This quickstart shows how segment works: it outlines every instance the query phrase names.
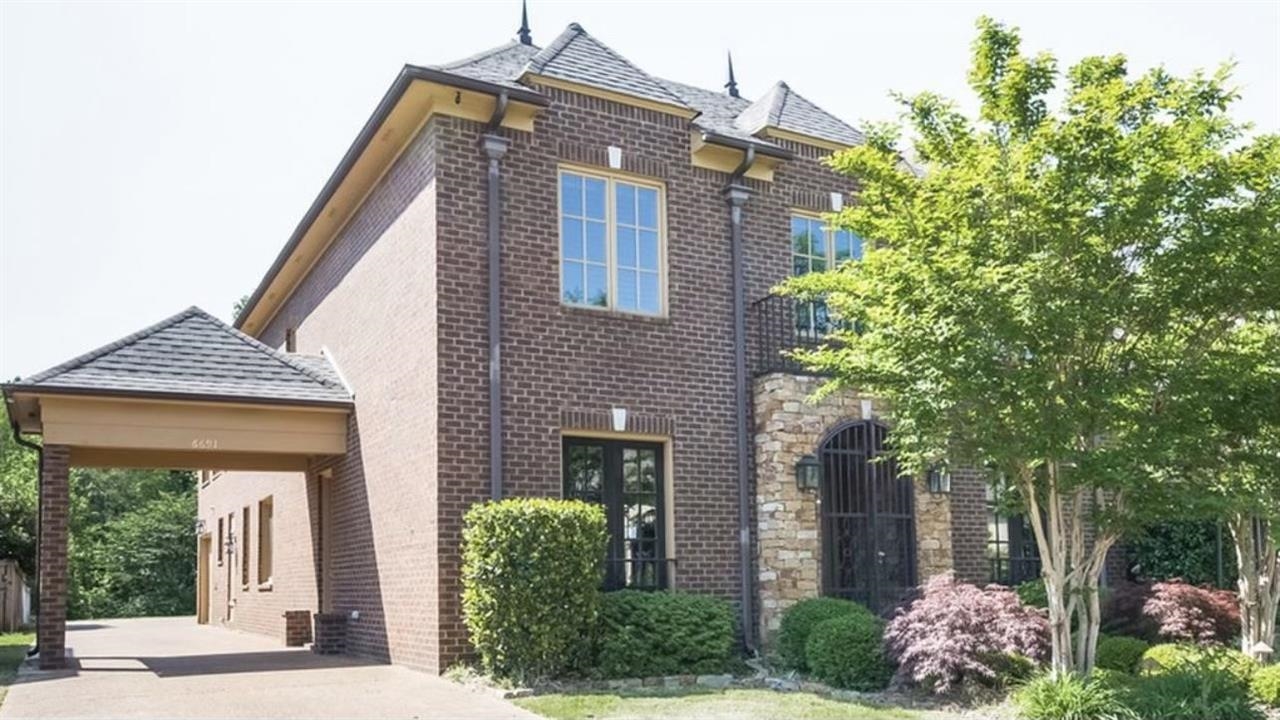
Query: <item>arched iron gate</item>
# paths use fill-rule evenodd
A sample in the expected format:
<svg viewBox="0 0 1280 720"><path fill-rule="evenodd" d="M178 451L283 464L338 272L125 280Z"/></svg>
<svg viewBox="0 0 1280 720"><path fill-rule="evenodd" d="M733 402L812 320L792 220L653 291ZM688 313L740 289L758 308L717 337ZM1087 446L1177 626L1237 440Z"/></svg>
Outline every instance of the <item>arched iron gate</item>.
<svg viewBox="0 0 1280 720"><path fill-rule="evenodd" d="M887 427L871 421L861 421L844 426L829 436L820 449L823 473L821 487L822 568L823 594L857 601L877 612L896 606L916 584L916 563L913 483L910 478L899 475L895 461L886 454Z"/></svg>

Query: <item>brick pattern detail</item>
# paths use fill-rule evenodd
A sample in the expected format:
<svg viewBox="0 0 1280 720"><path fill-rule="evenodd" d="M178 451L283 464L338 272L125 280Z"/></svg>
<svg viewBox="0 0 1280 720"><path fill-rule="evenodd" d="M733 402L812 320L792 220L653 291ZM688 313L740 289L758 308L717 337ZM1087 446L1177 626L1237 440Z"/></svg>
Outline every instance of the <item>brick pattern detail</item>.
<svg viewBox="0 0 1280 720"><path fill-rule="evenodd" d="M69 492L70 447L56 444L43 446L40 499L39 590L37 628L39 648L39 665L41 669L59 669L66 666L66 630L68 579L68 542L70 501Z"/></svg>
<svg viewBox="0 0 1280 720"><path fill-rule="evenodd" d="M347 650L347 633L349 616L345 613L316 613L314 617L315 639L311 650L317 654L326 655L345 654Z"/></svg>
<svg viewBox="0 0 1280 720"><path fill-rule="evenodd" d="M308 610L290 610L283 613L285 625L285 644L289 647L300 647L312 641L311 618L312 613Z"/></svg>
<svg viewBox="0 0 1280 720"><path fill-rule="evenodd" d="M596 410L564 409L561 413L561 427L565 430L585 430L611 432L615 431L611 410ZM628 412L623 432L659 436L671 436L675 434L675 423L672 417L666 416L635 414Z"/></svg>
<svg viewBox="0 0 1280 720"><path fill-rule="evenodd" d="M217 474L209 483L201 487L198 497L198 516L212 540L207 566L210 573L210 622L270 636L288 642L289 634L286 612L305 608L308 624L310 611L318 607L316 563L319 551L316 525L319 509L318 480L301 473L277 472L236 472ZM268 497L273 499L272 577L269 584L258 578L258 562L261 551L259 502ZM224 540L228 526L236 537L236 552L228 556L223 549L222 563L218 561L217 532L219 518L224 524ZM247 532L249 539L249 585L242 584L243 544ZM250 511L249 527L244 527L242 509L247 506Z"/></svg>

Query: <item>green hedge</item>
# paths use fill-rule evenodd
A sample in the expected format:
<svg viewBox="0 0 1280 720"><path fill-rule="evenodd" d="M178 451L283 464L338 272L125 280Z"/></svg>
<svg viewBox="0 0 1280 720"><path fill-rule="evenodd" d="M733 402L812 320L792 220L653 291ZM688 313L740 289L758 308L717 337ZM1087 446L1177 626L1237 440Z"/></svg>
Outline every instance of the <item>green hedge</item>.
<svg viewBox="0 0 1280 720"><path fill-rule="evenodd" d="M662 675L701 675L724 672L732 659L736 636L732 605L718 598L682 592L618 591L604 594L604 607L600 613L599 641L595 668L606 678L651 678Z"/></svg>
<svg viewBox="0 0 1280 720"><path fill-rule="evenodd" d="M819 624L834 618L852 614L860 614L870 617L875 617L868 609L851 601L830 597L820 597L801 601L787 608L782 615L777 641L777 648L782 660L787 666L803 671L809 668L806 657L807 643L813 629Z"/></svg>
<svg viewBox="0 0 1280 720"><path fill-rule="evenodd" d="M526 683L567 674L587 663L600 608L603 565L607 536L606 522L602 507L578 501L543 499L511 499L475 505L465 514L463 535L462 608L472 644L476 647L483 670L494 677Z"/></svg>
<svg viewBox="0 0 1280 720"><path fill-rule="evenodd" d="M600 675L612 678L650 677L685 674L708 674L725 672L733 655L736 635L733 608L726 602L714 597L677 592L651 592L624 590L605 594L599 624L596 668Z"/></svg>
<svg viewBox="0 0 1280 720"><path fill-rule="evenodd" d="M1174 673L1183 673L1194 675L1222 674L1239 688L1247 689L1259 666L1256 662L1238 650L1219 647L1204 647L1187 644L1160 644L1151 647L1144 653L1140 662L1140 669L1145 676L1156 676Z"/></svg>
<svg viewBox="0 0 1280 720"><path fill-rule="evenodd" d="M1255 672L1251 682L1251 691L1255 698L1260 702L1270 707L1280 708L1280 665L1271 665L1259 669Z"/></svg>
<svg viewBox="0 0 1280 720"><path fill-rule="evenodd" d="M882 690L892 677L894 670L884 653L883 644L884 623L869 613L853 612L826 620L812 629L806 647L806 661L813 677L835 687L863 691Z"/></svg>
<svg viewBox="0 0 1280 720"><path fill-rule="evenodd" d="M1099 668L1114 670L1126 673L1135 673L1144 655L1150 647L1148 643L1141 639L1123 636L1110 636L1104 635L1099 638L1097 645L1095 666Z"/></svg>

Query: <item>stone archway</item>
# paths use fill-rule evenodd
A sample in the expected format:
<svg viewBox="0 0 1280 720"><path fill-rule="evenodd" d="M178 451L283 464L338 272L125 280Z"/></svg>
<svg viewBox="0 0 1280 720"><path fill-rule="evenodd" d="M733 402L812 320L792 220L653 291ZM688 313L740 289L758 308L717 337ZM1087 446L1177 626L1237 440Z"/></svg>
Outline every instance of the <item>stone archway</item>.
<svg viewBox="0 0 1280 720"><path fill-rule="evenodd" d="M760 637L768 642L779 626L783 610L800 600L818 596L822 591L822 558L819 498L817 493L798 489L795 476L795 465L803 455L816 454L823 440L837 427L864 419L862 410L876 407L873 400L851 393L834 393L815 403L808 400L825 380L821 378L773 372L755 379L754 391L757 561L757 582ZM922 477L913 482L916 531L915 557L918 580L953 570L951 506L950 495L929 493Z"/></svg>

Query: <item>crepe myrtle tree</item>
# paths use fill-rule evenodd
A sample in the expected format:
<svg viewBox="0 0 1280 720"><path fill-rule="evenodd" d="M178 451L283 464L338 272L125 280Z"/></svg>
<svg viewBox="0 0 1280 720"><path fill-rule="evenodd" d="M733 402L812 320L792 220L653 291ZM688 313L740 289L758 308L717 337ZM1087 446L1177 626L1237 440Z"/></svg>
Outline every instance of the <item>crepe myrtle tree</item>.
<svg viewBox="0 0 1280 720"><path fill-rule="evenodd" d="M898 97L920 167L902 161L902 124L873 125L864 144L838 153L829 162L859 186L859 200L832 219L873 241L861 261L786 282L781 291L804 297L823 297L837 320L822 347L795 353L803 363L832 377L819 394L852 387L886 399L900 461L916 473L942 459L993 467L1014 487L1035 535L1048 597L1052 670L1088 672L1094 665L1100 615L1097 589L1107 551L1173 490L1157 471L1180 434L1152 433L1208 350L1244 317L1275 307L1280 291L1276 212L1280 183L1280 142L1274 137L1247 138L1247 128L1230 118L1229 68L1178 78L1159 68L1133 76L1122 56L1085 58L1061 76L1052 55L1022 55L1018 31L985 18L979 20L969 81L980 102L976 119L934 93ZM1062 101L1052 110L1048 96L1057 89ZM1189 480L1177 492L1202 492Z"/></svg>
<svg viewBox="0 0 1280 720"><path fill-rule="evenodd" d="M1175 386L1183 393L1171 405L1172 411L1159 419L1164 425L1158 429L1181 438L1163 465L1169 487L1191 486L1194 490L1175 500L1169 508L1170 515L1221 520L1229 530L1239 567L1237 584L1241 616L1241 650L1260 662L1267 662L1275 651L1277 612L1280 607L1280 312L1267 311L1254 315L1242 315L1206 352L1204 361L1187 365Z"/></svg>

